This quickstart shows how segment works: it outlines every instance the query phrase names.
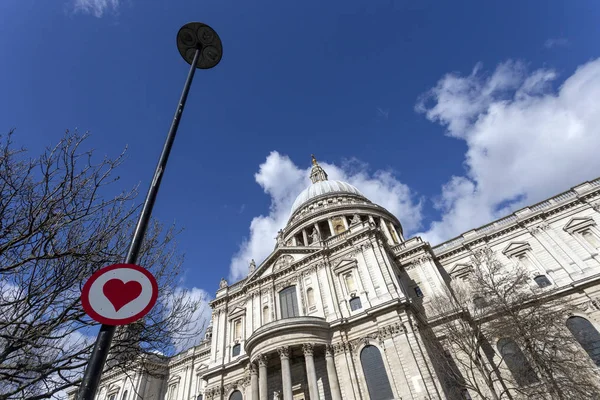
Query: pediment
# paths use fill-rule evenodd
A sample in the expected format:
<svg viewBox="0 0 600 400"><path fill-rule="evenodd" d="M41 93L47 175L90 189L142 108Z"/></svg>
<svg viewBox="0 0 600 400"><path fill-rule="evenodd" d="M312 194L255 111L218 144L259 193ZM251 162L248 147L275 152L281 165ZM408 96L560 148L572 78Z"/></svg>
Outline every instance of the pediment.
<svg viewBox="0 0 600 400"><path fill-rule="evenodd" d="M245 315L246 311L246 309L242 307L238 306L229 312L228 317L230 319L232 319L242 315Z"/></svg>
<svg viewBox="0 0 600 400"><path fill-rule="evenodd" d="M118 392L120 389L120 385L119 385L115 383L111 383L108 387L107 390L107 394L110 394L108 395Z"/></svg>
<svg viewBox="0 0 600 400"><path fill-rule="evenodd" d="M572 217L563 229L569 233L573 233L578 231L589 227L595 225L595 220L590 217Z"/></svg>
<svg viewBox="0 0 600 400"><path fill-rule="evenodd" d="M209 367L205 364L204 363L200 364L196 369L197 374L198 373L203 370L208 368Z"/></svg>
<svg viewBox="0 0 600 400"><path fill-rule="evenodd" d="M332 268L332 269L335 274L339 274L345 272L354 268L357 266L357 260L353 258L343 258L343 259L336 263Z"/></svg>
<svg viewBox="0 0 600 400"><path fill-rule="evenodd" d="M530 244L528 242L518 241L514 241L516 242L512 242L501 252L504 254L509 257L511 257L517 254L530 250L531 248Z"/></svg>
<svg viewBox="0 0 600 400"><path fill-rule="evenodd" d="M451 275L461 275L468 272L472 269L472 266L466 263L457 263L447 272Z"/></svg>
<svg viewBox="0 0 600 400"><path fill-rule="evenodd" d="M292 264L322 249L321 248L297 247L290 247L282 248L281 247L275 249L260 265L256 270L249 275L246 284L260 279L273 273L286 268Z"/></svg>

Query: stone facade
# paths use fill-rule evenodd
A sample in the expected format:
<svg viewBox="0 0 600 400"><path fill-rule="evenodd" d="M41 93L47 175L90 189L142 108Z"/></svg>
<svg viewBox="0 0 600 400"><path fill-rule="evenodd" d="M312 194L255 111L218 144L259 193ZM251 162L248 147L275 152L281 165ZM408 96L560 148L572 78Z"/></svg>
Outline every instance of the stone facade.
<svg viewBox="0 0 600 400"><path fill-rule="evenodd" d="M582 184L568 191L434 247L419 237L405 239L400 221L385 209L371 202L356 190L332 182L314 159L311 192L303 192L301 204L295 205L287 226L279 233L274 251L260 265L250 264L248 277L230 286L223 280L212 303L212 320L203 343L170 359L157 374L135 371L126 376L103 376L98 400L164 399L169 400L270 400L274 399L289 400L359 400L372 398L415 399L447 399L429 353L427 339L419 331L428 324L429 306L428 299L452 279L459 279L467 273L471 251L481 246L490 246L504 263L526 262L533 278L545 274L555 290L578 304L582 316L600 328L600 228L600 179Z"/></svg>

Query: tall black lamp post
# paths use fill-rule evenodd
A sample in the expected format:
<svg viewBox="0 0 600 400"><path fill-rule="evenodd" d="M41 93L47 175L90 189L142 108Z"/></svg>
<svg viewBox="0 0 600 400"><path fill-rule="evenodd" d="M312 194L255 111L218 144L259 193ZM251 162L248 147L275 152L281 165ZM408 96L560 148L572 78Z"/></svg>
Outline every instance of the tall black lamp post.
<svg viewBox="0 0 600 400"><path fill-rule="evenodd" d="M177 35L177 47L184 60L190 64L190 69L169 131L164 145L133 236L126 258L125 263L130 264L136 264L145 233L148 225L159 188L175 138L196 68L207 69L214 67L220 62L222 55L222 44L218 34L210 27L200 22L193 22L185 25L180 29ZM77 400L93 400L98 387L103 369L107 359L116 327L109 325L102 325L99 332L91 355L77 396Z"/></svg>

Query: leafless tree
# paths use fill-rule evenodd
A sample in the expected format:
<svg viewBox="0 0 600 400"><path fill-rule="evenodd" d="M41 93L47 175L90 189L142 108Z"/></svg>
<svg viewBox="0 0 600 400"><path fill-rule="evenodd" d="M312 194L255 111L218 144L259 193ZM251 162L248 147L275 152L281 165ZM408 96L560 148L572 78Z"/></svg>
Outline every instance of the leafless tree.
<svg viewBox="0 0 600 400"><path fill-rule="evenodd" d="M114 159L106 157L97 162L91 151L83 149L87 135L67 132L56 146L46 149L40 157L30 158L24 149L15 148L12 133L0 138L0 399L45 399L78 384L99 326L82 311L80 291L85 281L93 272L106 265L122 262L130 240L138 210L135 205L136 189L114 193L115 182L120 178L114 174L124 160L124 152ZM173 226L165 230L160 223L153 221L144 241L142 254L138 262L153 273L159 284L159 301L143 321L118 330L110 358L119 361L108 363L108 368L125 368L142 353L172 353L176 341L198 336L203 327L192 323L204 302L179 286L182 257L176 250L174 239L177 233Z"/></svg>
<svg viewBox="0 0 600 400"><path fill-rule="evenodd" d="M600 398L600 377L594 364L567 328L565 322L574 309L568 297L558 295L555 290L538 288L532 281L531 273L522 265L510 265L500 262L490 248L484 248L472 253L472 269L466 282L454 282L449 289L432 300L439 311L439 323L436 334L443 339L455 356L442 367L456 384L485 399L519 398L568 400ZM452 374L452 362L456 362L462 372Z"/></svg>
<svg viewBox="0 0 600 400"><path fill-rule="evenodd" d="M472 394L476 394L479 398L497 400L505 398L510 398L510 394L505 391L501 375L492 360L486 360L485 356L489 348L489 344L482 332L483 319L481 309L473 305L473 292L469 286L460 281L453 281L450 287L444 286L439 293L431 299L430 308L436 312L436 316L431 319L431 329L427 332L431 335L429 342L434 344L431 353L445 387L448 396L452 399L466 399L465 390Z"/></svg>

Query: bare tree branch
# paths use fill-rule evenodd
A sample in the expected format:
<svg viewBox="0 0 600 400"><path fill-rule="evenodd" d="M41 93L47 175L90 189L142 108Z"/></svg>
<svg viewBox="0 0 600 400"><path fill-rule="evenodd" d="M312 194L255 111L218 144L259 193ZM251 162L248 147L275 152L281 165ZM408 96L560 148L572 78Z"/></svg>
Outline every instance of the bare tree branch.
<svg viewBox="0 0 600 400"><path fill-rule="evenodd" d="M109 264L122 262L134 228L138 209L135 205L136 189L114 193L114 185L120 178L114 174L124 161L125 151L113 159L106 157L97 163L91 150L83 150L88 134L81 135L67 131L60 141L37 158L28 159L26 150L14 148L12 132L0 139L0 383L0 399L43 399L76 385L87 362L97 330L97 324L84 314L80 300L80 293L84 282L95 271ZM159 283L159 301L143 321L118 330L111 356L107 369L121 368L126 369L142 356L158 351L164 354L173 354L175 341L198 336L203 327L189 324L191 318L204 303L202 299L191 299L186 288L179 287L182 256L176 251L175 238L178 232L173 226L165 230L160 223L153 221L144 240L139 263L151 271Z"/></svg>

